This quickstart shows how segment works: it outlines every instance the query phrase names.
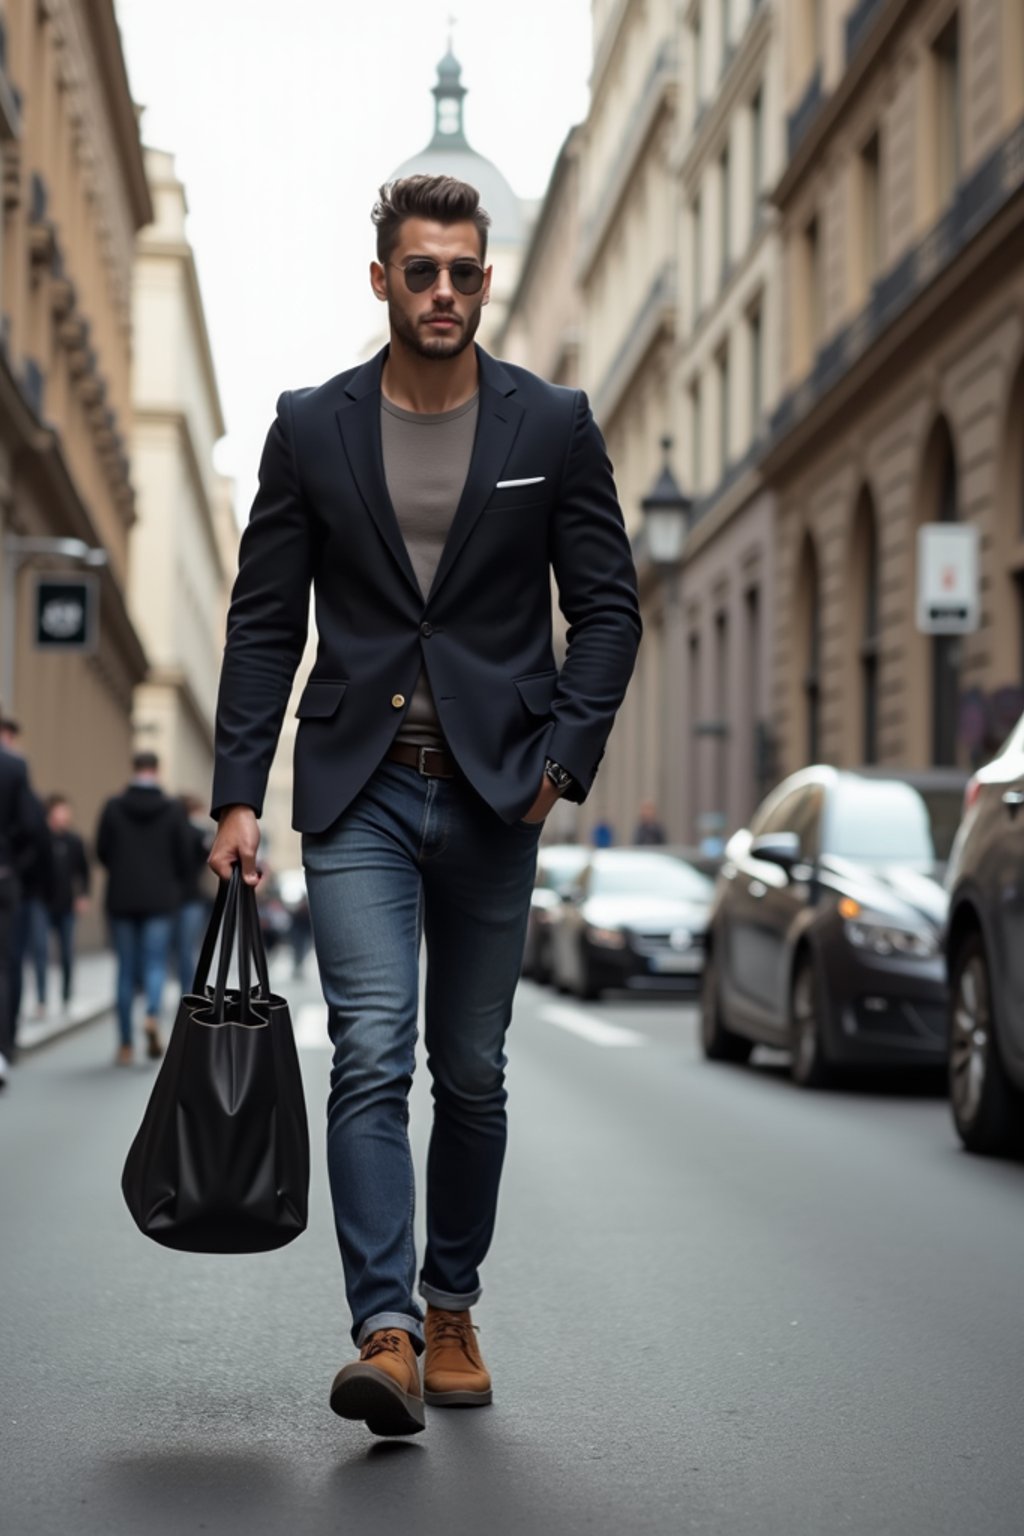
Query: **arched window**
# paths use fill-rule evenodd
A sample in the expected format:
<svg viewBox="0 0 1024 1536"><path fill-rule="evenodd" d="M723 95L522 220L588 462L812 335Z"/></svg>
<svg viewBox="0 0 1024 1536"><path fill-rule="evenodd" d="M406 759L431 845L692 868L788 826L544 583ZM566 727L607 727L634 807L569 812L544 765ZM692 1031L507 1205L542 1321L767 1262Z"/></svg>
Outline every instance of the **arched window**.
<svg viewBox="0 0 1024 1536"><path fill-rule="evenodd" d="M878 763L878 722L880 645L879 636L879 564L877 519L874 504L869 491L865 489L860 496L855 523L855 565L860 587L859 597L860 607L859 664L861 700L861 737L860 754L863 764Z"/></svg>
<svg viewBox="0 0 1024 1536"><path fill-rule="evenodd" d="M807 536L801 558L798 604L799 623L803 631L801 637L804 665L802 685L804 701L805 739L806 762L810 764L820 760L821 736L820 724L821 672L821 630L818 564L812 539Z"/></svg>
<svg viewBox="0 0 1024 1536"><path fill-rule="evenodd" d="M962 639L955 635L936 635L932 641L932 761L937 766L955 766L957 761L957 733L962 655ZM933 445L936 474L932 482L935 496L932 519L941 522L956 522L959 514L956 458L948 427L941 421Z"/></svg>

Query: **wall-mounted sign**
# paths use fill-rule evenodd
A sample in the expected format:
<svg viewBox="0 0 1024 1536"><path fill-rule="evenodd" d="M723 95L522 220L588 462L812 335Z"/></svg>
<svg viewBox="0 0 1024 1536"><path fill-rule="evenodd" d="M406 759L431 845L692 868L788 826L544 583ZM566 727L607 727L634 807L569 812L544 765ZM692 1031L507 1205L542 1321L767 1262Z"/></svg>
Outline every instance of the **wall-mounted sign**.
<svg viewBox="0 0 1024 1536"><path fill-rule="evenodd" d="M40 574L36 577L34 612L34 645L37 650L91 652L96 648L99 592L97 578L93 576L68 576Z"/></svg>
<svg viewBox="0 0 1024 1536"><path fill-rule="evenodd" d="M922 633L955 635L974 632L980 624L980 605L977 528L972 525L945 522L922 525L918 530L917 627Z"/></svg>

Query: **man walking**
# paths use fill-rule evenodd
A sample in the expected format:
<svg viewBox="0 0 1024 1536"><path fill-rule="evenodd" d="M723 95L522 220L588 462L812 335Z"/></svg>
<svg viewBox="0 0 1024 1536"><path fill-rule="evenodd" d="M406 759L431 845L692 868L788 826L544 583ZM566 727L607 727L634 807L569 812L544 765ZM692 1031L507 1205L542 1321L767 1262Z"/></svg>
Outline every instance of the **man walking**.
<svg viewBox="0 0 1024 1536"><path fill-rule="evenodd" d="M164 1053L159 1024L173 922L193 857L186 815L179 802L165 795L159 784L159 760L153 752L141 751L133 757L133 779L124 792L106 802L98 822L96 855L108 872L106 906L118 964L117 999L119 1046L115 1062L122 1067L133 1063L133 1006L136 989L141 985L145 995L145 1032L148 1057L156 1060Z"/></svg>
<svg viewBox="0 0 1024 1536"><path fill-rule="evenodd" d="M47 800L47 820L50 836L51 870L49 909L49 925L57 935L62 979L62 1001L66 1010L71 1000L72 994L76 918L88 908L90 885L90 870L83 840L72 828L72 807L65 795L51 794Z"/></svg>
<svg viewBox="0 0 1024 1536"><path fill-rule="evenodd" d="M44 821L39 803L31 789L26 764L20 755L0 744L0 1089L6 1085L9 1063L13 1058L16 1018L12 997L12 970L11 961L20 896L18 870L23 861L43 857L46 834Z"/></svg>
<svg viewBox="0 0 1024 1536"><path fill-rule="evenodd" d="M213 807L220 824L209 862L223 878L236 860L254 885L263 795L295 669L305 646L310 581L315 590L319 654L298 706L293 822L302 833L313 932L334 1050L328 1117L328 1157L335 1216L359 1360L343 1367L332 1384L331 1407L383 1435L423 1429L423 1402L474 1407L492 1399L470 1312L481 1294L479 1269L491 1242L506 1135L504 1042L522 955L540 828L561 793L579 802L587 795L634 664L640 626L633 565L606 453L584 396L499 363L472 343L492 281L486 258L488 220L474 188L448 177L412 177L381 189L371 286L389 311L390 343L374 360L315 389L283 394L267 442L233 596L219 698ZM415 1063L420 935L427 947L425 1038L435 1106L426 1191L427 1243L416 1297L407 1098ZM552 649L550 570L569 626L567 657L559 673ZM416 1356L426 1347L423 1389Z"/></svg>

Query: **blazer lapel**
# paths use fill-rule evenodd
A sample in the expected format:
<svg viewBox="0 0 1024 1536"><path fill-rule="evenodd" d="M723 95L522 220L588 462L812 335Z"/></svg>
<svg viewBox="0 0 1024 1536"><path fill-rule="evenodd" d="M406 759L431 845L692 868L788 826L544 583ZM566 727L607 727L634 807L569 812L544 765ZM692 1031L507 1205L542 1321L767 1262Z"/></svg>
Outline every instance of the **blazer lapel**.
<svg viewBox="0 0 1024 1536"><path fill-rule="evenodd" d="M510 397L516 390L511 378L498 363L478 347L480 370L480 399L477 429L467 477L428 596L434 597L447 577L493 490L510 453L524 413L523 408Z"/></svg>
<svg viewBox="0 0 1024 1536"><path fill-rule="evenodd" d="M383 540L405 578L421 602L423 597L388 492L384 470L380 418L381 406L380 379L386 349L353 375L345 389L351 400L336 412L341 438L357 488Z"/></svg>

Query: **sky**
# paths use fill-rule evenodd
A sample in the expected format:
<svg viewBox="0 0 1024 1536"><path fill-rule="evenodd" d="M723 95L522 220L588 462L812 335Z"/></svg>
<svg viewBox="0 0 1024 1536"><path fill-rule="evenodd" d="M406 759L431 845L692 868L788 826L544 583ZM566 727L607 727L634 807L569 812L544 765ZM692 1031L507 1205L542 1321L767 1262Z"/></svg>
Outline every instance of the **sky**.
<svg viewBox="0 0 1024 1536"><path fill-rule="evenodd" d="M369 293L368 266L373 254L369 214L378 186L399 164L425 147L432 134L436 65L445 51L453 10L455 51L463 66L466 133L473 147L499 165L521 198L540 198L566 132L586 115L591 43L590 0L518 0L504 7L487 0L282 0L116 0L132 94L143 108L143 143L174 153L189 205L188 236L194 249L228 433L215 452L216 468L236 479L236 507L243 522L256 484L259 454L281 390L319 383L358 361L367 341L382 330L383 311Z"/></svg>

